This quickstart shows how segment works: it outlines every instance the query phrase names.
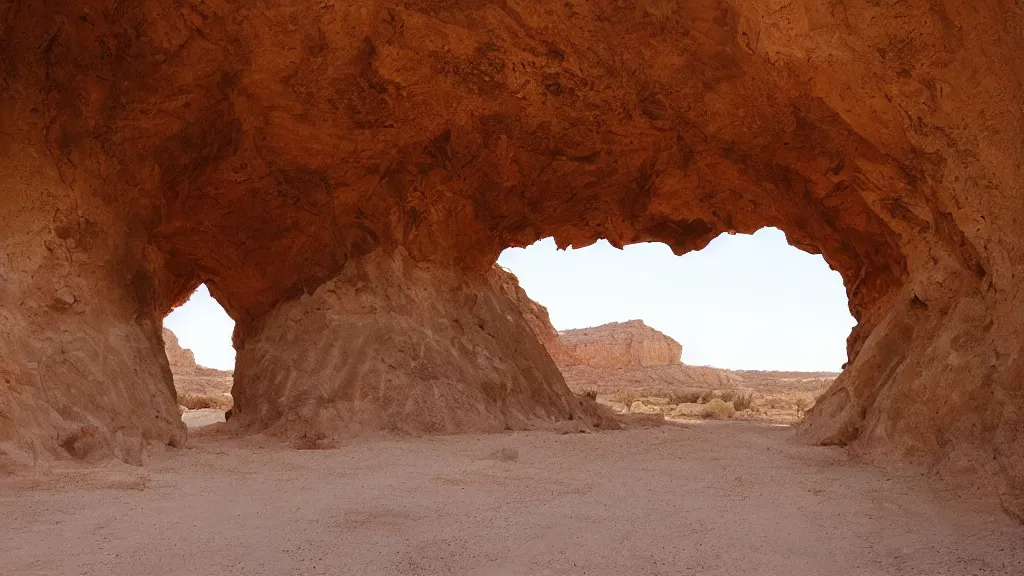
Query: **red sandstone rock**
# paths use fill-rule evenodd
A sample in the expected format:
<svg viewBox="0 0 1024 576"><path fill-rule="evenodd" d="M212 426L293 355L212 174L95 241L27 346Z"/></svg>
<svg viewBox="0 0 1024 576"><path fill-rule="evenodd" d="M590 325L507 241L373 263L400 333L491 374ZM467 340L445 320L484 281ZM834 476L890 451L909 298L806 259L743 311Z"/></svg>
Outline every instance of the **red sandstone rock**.
<svg viewBox="0 0 1024 576"><path fill-rule="evenodd" d="M236 389L252 424L273 425L287 409L280 396L306 407L350 386L322 387L332 359L312 351L342 349L360 326L380 326L353 348L386 355L345 360L355 374L365 365L382 391L397 381L447 382L440 374L459 375L472 399L488 395L485 382L508 381L529 389L507 391L528 414L569 415L564 385L505 354L536 343L501 341L474 321L475 289L491 313L512 305L485 286L499 251L553 235L560 246L661 240L680 253L701 248L718 233L778 226L795 246L821 254L844 277L857 326L849 340L850 364L802 426L801 437L817 443L854 443L861 452L922 463L939 472L992 485L1015 510L1024 492L1024 332L1022 159L1024 155L1024 12L1013 3L992 1L776 2L766 1L495 3L281 1L268 3L174 0L131 3L8 0L0 12L0 449L10 459L68 455L68 438L130 460L150 443L181 443L171 377L160 340L160 318L203 281L238 324L235 339L240 352ZM374 286L371 268L400 259L435 270L416 281ZM288 314L319 314L304 294L344 319L320 332L289 327ZM325 297L327 291L376 293L365 308ZM488 399L475 421L492 429L506 414ZM385 393L379 413L401 414ZM435 405L447 405L442 385L433 383ZM457 278L462 300L444 300ZM531 339L510 326L498 336Z"/></svg>

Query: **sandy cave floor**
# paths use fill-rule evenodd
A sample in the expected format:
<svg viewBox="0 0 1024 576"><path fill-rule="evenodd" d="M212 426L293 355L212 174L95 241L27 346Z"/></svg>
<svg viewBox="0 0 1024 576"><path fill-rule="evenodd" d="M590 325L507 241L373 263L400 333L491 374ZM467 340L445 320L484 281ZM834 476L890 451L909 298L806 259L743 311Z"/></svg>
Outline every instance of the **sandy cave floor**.
<svg viewBox="0 0 1024 576"><path fill-rule="evenodd" d="M208 574L462 574L601 575L622 574L907 575L1024 574L1024 527L1014 523L992 502L964 499L946 501L922 476L879 470L851 461L842 449L803 446L789 441L791 429L750 423L723 422L571 435L537 432L485 435L357 440L332 450L300 451L256 439L193 438L188 449L166 452L141 468L119 465L51 471L0 480L0 574L134 574L198 576Z"/></svg>

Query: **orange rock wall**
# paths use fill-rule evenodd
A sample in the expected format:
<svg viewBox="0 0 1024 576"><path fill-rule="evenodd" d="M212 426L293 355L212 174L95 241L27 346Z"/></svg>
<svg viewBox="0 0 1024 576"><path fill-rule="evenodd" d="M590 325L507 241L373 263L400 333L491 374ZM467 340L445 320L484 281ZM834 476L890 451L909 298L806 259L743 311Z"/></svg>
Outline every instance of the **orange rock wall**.
<svg viewBox="0 0 1024 576"><path fill-rule="evenodd" d="M330 283L354 282L348 269L400 254L481 287L501 250L553 235L560 246L661 240L680 253L701 248L720 232L779 226L793 245L822 255L843 276L857 325L848 343L850 364L800 432L807 441L851 444L866 454L923 463L935 471L992 487L1010 509L1024 509L1023 273L1024 9L1004 0L781 2L770 0L491 2L281 0L267 3L177 0L135 2L9 0L0 6L0 237L2 243L0 437L4 454L77 452L74 433L108 447L178 441L170 377L160 342L159 319L203 281L236 321L239 348L274 339L271 321ZM251 395L243 409L273 418L272 396ZM235 382L237 390L274 388L250 372ZM448 303L438 309L456 319L466 312ZM277 356L275 373L290 374L286 358ZM470 334L449 346L481 346Z"/></svg>
<svg viewBox="0 0 1024 576"><path fill-rule="evenodd" d="M178 414L169 366L162 347L160 319L154 306L154 283L144 264L151 254L123 223L89 193L75 194L45 151L37 133L26 132L20 146L6 145L0 152L0 287L0 470L68 456L92 461L113 457L140 464L150 449L163 444L184 445L185 431ZM0 131L10 131L11 125L0 121Z"/></svg>

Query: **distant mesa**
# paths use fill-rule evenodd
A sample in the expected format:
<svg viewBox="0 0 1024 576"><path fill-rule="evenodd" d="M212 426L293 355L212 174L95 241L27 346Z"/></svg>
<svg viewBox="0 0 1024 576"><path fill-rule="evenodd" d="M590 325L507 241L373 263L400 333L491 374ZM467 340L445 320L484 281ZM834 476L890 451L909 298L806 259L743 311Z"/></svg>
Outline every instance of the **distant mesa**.
<svg viewBox="0 0 1024 576"><path fill-rule="evenodd" d="M561 345L567 353L561 364L565 366L576 366L583 365L601 368L614 368L664 366L680 364L682 345L666 335L648 326L641 320L631 320L626 322L615 322L595 327L567 330L558 333Z"/></svg>
<svg viewBox="0 0 1024 576"><path fill-rule="evenodd" d="M540 339L552 354L569 388L576 393L591 391L610 395L623 390L672 392L741 389L767 393L798 390L819 393L836 378L837 373L817 372L732 370L705 366L692 366L681 363L682 344L638 320L609 323L595 327L555 332L548 321L546 309L535 303L530 310L531 326L540 331Z"/></svg>

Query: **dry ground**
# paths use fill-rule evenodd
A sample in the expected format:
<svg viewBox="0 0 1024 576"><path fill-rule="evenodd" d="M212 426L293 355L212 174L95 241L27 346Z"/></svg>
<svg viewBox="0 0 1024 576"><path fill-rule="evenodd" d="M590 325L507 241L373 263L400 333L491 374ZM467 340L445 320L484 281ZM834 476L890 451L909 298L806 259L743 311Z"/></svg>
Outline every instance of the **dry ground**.
<svg viewBox="0 0 1024 576"><path fill-rule="evenodd" d="M690 421L711 418L733 418L741 420L754 420L766 423L790 425L799 423L821 395L820 391L805 391L798 388L764 390L742 389L673 391L623 390L610 395L597 395L594 399L619 414L661 414L671 420ZM715 398L724 401L719 403L724 410L709 410Z"/></svg>
<svg viewBox="0 0 1024 576"><path fill-rule="evenodd" d="M834 381L838 374L826 372L740 371L682 364L663 366L626 367L621 369L600 369L588 366L569 366L560 368L572 392L595 394L600 401L618 412L630 412L632 403L638 400L644 405L642 412L661 412L669 418L700 418L704 406L697 406L696 397L684 402L685 397L701 396L700 405L715 395L728 400L736 395L749 396L754 402L746 413L738 408L737 418L773 423L792 424L800 421L806 412ZM680 407L679 402L689 404Z"/></svg>
<svg viewBox="0 0 1024 576"><path fill-rule="evenodd" d="M913 575L1024 574L1024 527L1012 522L995 503L935 492L922 476L875 469L851 461L842 449L804 446L789 442L790 428L728 421L568 435L540 432L446 437L362 439L331 451L297 451L261 439L222 439L208 429L186 449L159 454L143 469L123 465L44 472L0 480L0 574L267 575L305 574L648 575Z"/></svg>

